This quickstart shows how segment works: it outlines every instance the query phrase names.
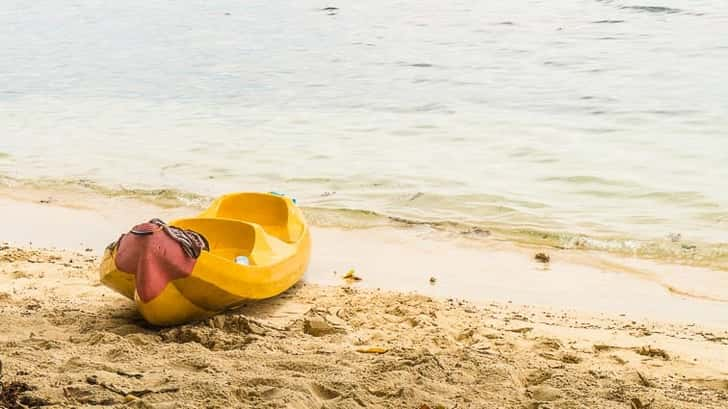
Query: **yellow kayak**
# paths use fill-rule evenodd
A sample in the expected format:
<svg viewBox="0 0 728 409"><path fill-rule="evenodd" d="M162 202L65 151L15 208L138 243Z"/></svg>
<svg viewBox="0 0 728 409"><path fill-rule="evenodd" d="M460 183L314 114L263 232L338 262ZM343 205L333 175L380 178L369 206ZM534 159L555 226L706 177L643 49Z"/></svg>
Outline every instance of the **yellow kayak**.
<svg viewBox="0 0 728 409"><path fill-rule="evenodd" d="M176 220L167 225L160 221L154 221L136 226L106 250L100 269L100 279L103 284L135 301L141 314L149 323L162 326L175 325L208 317L248 300L257 300L276 296L291 287L301 278L308 266L311 242L309 230L300 210L290 198L274 194L250 193L238 193L222 196L196 217Z"/></svg>

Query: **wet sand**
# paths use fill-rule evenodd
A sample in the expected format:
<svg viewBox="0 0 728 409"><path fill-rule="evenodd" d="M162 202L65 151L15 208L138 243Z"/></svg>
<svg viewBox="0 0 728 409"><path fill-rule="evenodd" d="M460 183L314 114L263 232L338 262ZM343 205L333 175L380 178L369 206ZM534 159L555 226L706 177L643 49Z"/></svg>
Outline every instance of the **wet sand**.
<svg viewBox="0 0 728 409"><path fill-rule="evenodd" d="M363 229L327 228L312 226L314 244L311 265L305 277L306 282L327 285L340 285L343 275L353 268L364 280L357 285L367 288L417 292L428 296L465 298L478 303L493 301L615 315L623 314L629 318L701 324L728 328L728 272L617 256L597 252L518 246L483 235L464 237L434 230L426 226L382 227ZM199 208L164 208L130 199L72 193L32 191L4 192L0 199L0 223L3 227L3 239L14 245L66 249L91 249L98 256L106 245L135 224L157 217L167 220L196 213ZM548 253L551 259L550 263L539 263L533 256L540 252Z"/></svg>

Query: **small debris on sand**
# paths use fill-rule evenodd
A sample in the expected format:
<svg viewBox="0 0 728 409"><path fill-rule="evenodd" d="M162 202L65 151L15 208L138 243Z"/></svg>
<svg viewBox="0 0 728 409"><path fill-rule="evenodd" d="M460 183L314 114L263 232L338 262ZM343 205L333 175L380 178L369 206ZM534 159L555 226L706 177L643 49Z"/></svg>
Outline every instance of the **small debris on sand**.
<svg viewBox="0 0 728 409"><path fill-rule="evenodd" d="M535 254L534 259L539 262L544 263L549 263L550 261L550 256L547 254L542 252L538 252L540 253Z"/></svg>
<svg viewBox="0 0 728 409"><path fill-rule="evenodd" d="M342 278L350 282L361 281L362 279L361 277L357 276L355 271L354 269L350 269Z"/></svg>
<svg viewBox="0 0 728 409"><path fill-rule="evenodd" d="M473 235L490 236L491 234L492 233L488 230L477 226L475 226L468 229L461 231L461 234L466 235Z"/></svg>
<svg viewBox="0 0 728 409"><path fill-rule="evenodd" d="M378 354L382 354L387 353L388 349L380 347L370 347L366 348L361 348L357 349L357 352L364 353Z"/></svg>
<svg viewBox="0 0 728 409"><path fill-rule="evenodd" d="M665 351L663 349L655 348L651 346L642 346L644 347L637 348L636 351L640 355L652 357L656 357L660 358L664 360L669 360L670 358L669 354Z"/></svg>

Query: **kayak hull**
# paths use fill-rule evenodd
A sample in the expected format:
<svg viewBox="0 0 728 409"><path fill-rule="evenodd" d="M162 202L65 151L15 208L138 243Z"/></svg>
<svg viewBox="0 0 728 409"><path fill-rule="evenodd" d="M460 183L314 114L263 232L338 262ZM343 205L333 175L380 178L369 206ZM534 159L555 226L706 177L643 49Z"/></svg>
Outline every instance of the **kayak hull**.
<svg viewBox="0 0 728 409"><path fill-rule="evenodd" d="M169 280L150 296L144 285L159 278L144 276L151 274L140 266L136 271L124 271L117 266L119 247L106 249L100 270L100 279L104 285L135 301L142 316L151 324L162 326L176 325L205 318L245 302L273 297L287 290L302 278L309 264L311 247L310 233L301 212L289 198L276 195L253 193L238 193L224 196L216 200L211 206L196 217L172 221L169 225L201 233L210 243L210 250L201 252L190 272L183 277ZM237 264L234 259L239 256L248 257L249 265Z"/></svg>

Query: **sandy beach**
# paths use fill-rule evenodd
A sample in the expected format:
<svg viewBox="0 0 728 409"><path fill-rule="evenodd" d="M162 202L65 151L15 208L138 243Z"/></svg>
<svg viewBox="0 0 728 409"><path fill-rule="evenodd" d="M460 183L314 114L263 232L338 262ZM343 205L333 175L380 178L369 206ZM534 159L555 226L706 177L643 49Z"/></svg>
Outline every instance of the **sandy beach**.
<svg viewBox="0 0 728 409"><path fill-rule="evenodd" d="M466 301L469 297L450 297L439 288L453 278L441 276L423 286L435 295L387 291L377 277L389 273L371 266L360 271L363 281L352 284L330 270L341 260L322 255L313 263L305 281L279 297L246 306L202 322L164 329L147 326L129 301L98 284L98 256L104 237L115 238L109 231L148 212L184 212L138 205L121 217L123 200L105 210L116 213L113 223L96 205L72 206L56 193L52 200L7 195L3 202L5 209L24 209L28 221L4 219L7 235L16 239L0 246L0 354L3 388L2 405L21 408L42 405L53 407L249 407L346 408L351 407L464 408L728 408L728 328L714 311L712 318L697 314L692 322L676 311L674 320L637 318L642 312L614 297L622 312L581 312L566 291L562 307L490 300L487 288L477 301ZM710 304L720 312L720 302L675 295L663 289L664 294L698 311ZM331 244L332 230L319 230L320 242ZM641 301L659 305L665 301L655 297ZM550 280L560 279L558 263ZM622 286L627 286L632 278L624 275ZM340 239L346 241L346 232L337 232ZM415 279L428 282L426 274ZM646 279L644 285L660 286ZM367 253L365 242L358 250Z"/></svg>
<svg viewBox="0 0 728 409"><path fill-rule="evenodd" d="M298 285L278 298L253 304L199 323L164 329L146 326L131 303L96 283L96 257L84 252L30 250L4 246L0 252L0 309L3 318L0 324L4 395L6 407L45 405L52 407L118 406L145 408L253 407L342 408L371 407L446 408L725 408L728 402L728 332L694 325L658 324L576 314L496 303L480 306L465 301L337 286ZM15 396L7 391L14 386L27 391Z"/></svg>

